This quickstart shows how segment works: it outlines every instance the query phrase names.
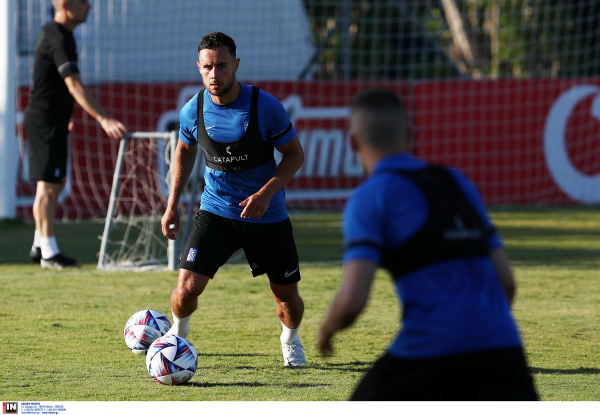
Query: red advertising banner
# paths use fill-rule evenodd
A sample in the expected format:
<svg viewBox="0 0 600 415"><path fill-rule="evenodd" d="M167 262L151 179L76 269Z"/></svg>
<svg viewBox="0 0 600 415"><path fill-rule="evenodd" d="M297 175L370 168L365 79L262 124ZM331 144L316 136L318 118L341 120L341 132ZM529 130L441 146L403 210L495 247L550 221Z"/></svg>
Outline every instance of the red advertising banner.
<svg viewBox="0 0 600 415"><path fill-rule="evenodd" d="M490 81L350 82L324 81L282 82L262 82L255 84L280 99L291 117L305 151L305 164L285 189L290 207L329 209L340 209L344 201L365 176L362 167L347 142L349 105L357 91L371 87L386 87L402 96L414 129L413 153L431 162L452 165L461 169L476 183L487 204L551 204L596 203L600 200L600 148L595 144L600 130L600 82L596 80L498 80ZM97 123L76 106L74 117L75 127L71 134L71 154L68 184L61 195L59 216L74 219L102 217L106 211L119 142L107 138ZM111 84L90 88L109 113L124 121L130 131L165 131L177 128L180 107L203 87L199 84L170 84ZM30 218L35 186L27 181L26 138L19 127L22 146L18 190L19 217ZM21 110L25 107L29 90L24 87L19 93Z"/></svg>
<svg viewBox="0 0 600 415"><path fill-rule="evenodd" d="M476 183L488 204L551 204L597 203L600 199L600 151L596 143L600 129L600 90L598 81L552 80L501 80L493 81L416 82L412 99L416 137L416 154L430 162L458 166Z"/></svg>

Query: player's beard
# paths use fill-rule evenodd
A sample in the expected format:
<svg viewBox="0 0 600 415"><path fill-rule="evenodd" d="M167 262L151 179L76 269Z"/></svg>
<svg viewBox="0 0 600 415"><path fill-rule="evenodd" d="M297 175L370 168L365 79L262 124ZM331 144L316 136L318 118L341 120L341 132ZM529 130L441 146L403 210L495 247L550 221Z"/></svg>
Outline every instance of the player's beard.
<svg viewBox="0 0 600 415"><path fill-rule="evenodd" d="M205 85L211 95L216 96L222 96L227 94L231 89L236 81L236 78L234 74L232 74L231 78L227 84L223 85L223 86L220 91L216 92L218 93L213 93L210 88L209 86Z"/></svg>

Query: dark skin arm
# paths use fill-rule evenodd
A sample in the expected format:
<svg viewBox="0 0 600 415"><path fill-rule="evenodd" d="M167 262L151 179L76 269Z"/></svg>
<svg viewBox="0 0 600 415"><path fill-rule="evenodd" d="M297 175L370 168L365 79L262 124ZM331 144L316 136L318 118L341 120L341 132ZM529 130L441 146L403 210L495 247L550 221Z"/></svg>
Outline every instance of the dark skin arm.
<svg viewBox="0 0 600 415"><path fill-rule="evenodd" d="M284 155L278 166L273 178L268 181L259 191L245 199L240 205L245 207L240 216L243 218L260 218L265 213L269 206L271 198L286 184L289 182L302 165L304 161L304 153L297 135L293 140L282 146L276 148Z"/></svg>

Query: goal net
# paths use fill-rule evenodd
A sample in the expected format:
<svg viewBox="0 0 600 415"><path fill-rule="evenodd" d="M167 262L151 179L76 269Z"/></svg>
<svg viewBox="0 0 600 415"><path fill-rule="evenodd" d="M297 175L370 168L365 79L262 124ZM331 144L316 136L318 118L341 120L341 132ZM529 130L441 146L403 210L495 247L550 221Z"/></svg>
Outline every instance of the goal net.
<svg viewBox="0 0 600 415"><path fill-rule="evenodd" d="M197 47L203 34L222 30L235 39L240 63L237 80L259 86L282 102L295 126L306 155L304 165L285 189L290 210L340 210L347 197L366 176L361 164L349 147L347 117L353 95L368 87L388 87L402 96L414 129L413 153L431 162L458 166L477 184L487 204L502 205L513 204L542 205L600 202L600 152L595 139L600 130L600 51L595 40L600 34L600 3L590 0L523 1L511 0L285 0L220 0L216 2L193 0L147 1L130 0L95 1L87 22L75 30L83 81L106 109L133 131L177 131L179 109L202 87L196 64ZM107 138L97 123L78 107L74 113L75 128L71 135L70 167L58 214L64 220L105 218L120 144ZM33 53L38 28L50 19L51 0L12 0L17 2L19 113L24 110L32 81ZM26 139L20 127L21 157L17 195L19 217L30 219L35 186L27 181Z"/></svg>
<svg viewBox="0 0 600 415"><path fill-rule="evenodd" d="M161 232L161 219L165 211L171 182L171 162L177 142L177 131L167 133L153 132L143 132L129 133L121 140L116 161L104 230L101 240L98 264L98 269L109 270L127 269L144 270L164 268L165 264L169 270L175 270L178 260L178 242L183 241L189 232L195 203L189 201L195 201L202 190L202 176L201 152L181 198L180 209L182 215L181 230L176 240L167 240Z"/></svg>

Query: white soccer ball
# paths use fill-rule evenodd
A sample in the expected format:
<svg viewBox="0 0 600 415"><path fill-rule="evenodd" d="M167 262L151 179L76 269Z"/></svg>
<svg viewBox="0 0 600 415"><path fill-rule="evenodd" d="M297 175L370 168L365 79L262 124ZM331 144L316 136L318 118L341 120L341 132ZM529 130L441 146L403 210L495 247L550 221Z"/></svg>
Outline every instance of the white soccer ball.
<svg viewBox="0 0 600 415"><path fill-rule="evenodd" d="M150 347L146 356L146 367L151 377L159 383L169 385L179 385L185 383L195 374L197 367L197 354L196 350L189 340L179 336L173 335L167 335L156 340Z"/></svg>
<svg viewBox="0 0 600 415"><path fill-rule="evenodd" d="M124 336L125 342L128 347L134 354L141 355L145 355L149 347L155 340L164 335L171 328L171 324L167 317L161 313L154 310L146 309L137 312L130 317L125 326L124 331Z"/></svg>

